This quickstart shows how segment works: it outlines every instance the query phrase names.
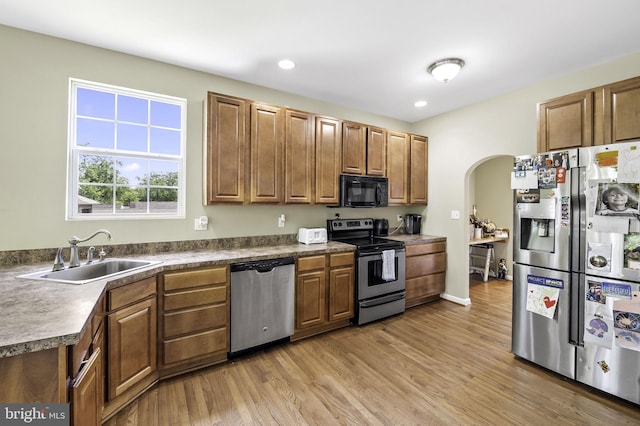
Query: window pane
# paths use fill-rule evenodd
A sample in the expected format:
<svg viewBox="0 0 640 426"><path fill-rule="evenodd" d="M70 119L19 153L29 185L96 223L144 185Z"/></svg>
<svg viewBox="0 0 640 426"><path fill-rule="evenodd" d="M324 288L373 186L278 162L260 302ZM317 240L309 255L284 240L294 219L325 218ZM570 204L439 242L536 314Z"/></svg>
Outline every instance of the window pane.
<svg viewBox="0 0 640 426"><path fill-rule="evenodd" d="M81 146L105 148L114 148L114 132L115 128L113 122L103 121L89 119L77 118L76 135L76 145Z"/></svg>
<svg viewBox="0 0 640 426"><path fill-rule="evenodd" d="M137 158L123 157L117 157L116 165L117 175L117 185L138 185L144 178L147 174L147 160Z"/></svg>
<svg viewBox="0 0 640 426"><path fill-rule="evenodd" d="M80 185L78 192L78 212L83 214L92 213L110 213L113 209L112 203L113 197L113 186L101 185Z"/></svg>
<svg viewBox="0 0 640 426"><path fill-rule="evenodd" d="M78 178L79 182L87 183L114 184L114 170L113 157L97 155L79 155L79 171Z"/></svg>
<svg viewBox="0 0 640 426"><path fill-rule="evenodd" d="M136 203L140 198L137 188L130 186L118 186L116 189L116 213L119 210L131 209L132 205L134 210L137 209ZM146 214L146 211L142 212Z"/></svg>
<svg viewBox="0 0 640 426"><path fill-rule="evenodd" d="M149 190L150 200L149 207L150 213L163 214L173 214L177 213L177 199L178 193L177 189L164 189L152 188Z"/></svg>
<svg viewBox="0 0 640 426"><path fill-rule="evenodd" d="M168 127L176 129L180 129L181 125L181 106L155 101L151 101L151 125L164 127Z"/></svg>
<svg viewBox="0 0 640 426"><path fill-rule="evenodd" d="M118 120L123 121L142 124L148 124L148 100L122 95L118 95Z"/></svg>
<svg viewBox="0 0 640 426"><path fill-rule="evenodd" d="M179 155L180 153L180 132L178 131L155 128L151 128L151 143L150 152L157 153Z"/></svg>
<svg viewBox="0 0 640 426"><path fill-rule="evenodd" d="M148 127L144 126L117 123L117 142L118 140L117 148L123 150L147 152L147 133Z"/></svg>
<svg viewBox="0 0 640 426"><path fill-rule="evenodd" d="M150 178L149 186L165 186L178 187L178 175L179 165L177 161L169 161L153 160L149 162Z"/></svg>
<svg viewBox="0 0 640 426"><path fill-rule="evenodd" d="M76 107L77 115L108 119L114 119L115 109L115 94L83 88L78 88L77 91Z"/></svg>

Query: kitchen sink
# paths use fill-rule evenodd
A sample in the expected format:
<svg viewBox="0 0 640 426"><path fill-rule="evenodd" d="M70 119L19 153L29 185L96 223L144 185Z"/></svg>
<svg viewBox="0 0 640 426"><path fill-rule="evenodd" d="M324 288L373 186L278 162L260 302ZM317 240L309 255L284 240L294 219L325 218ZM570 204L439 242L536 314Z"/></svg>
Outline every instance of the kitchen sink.
<svg viewBox="0 0 640 426"><path fill-rule="evenodd" d="M72 284L85 284L102 279L111 277L118 274L131 272L143 268L161 263L161 261L133 260L129 259L119 259L113 258L73 268L66 269L58 271L42 271L30 274L20 275L19 278L23 278Z"/></svg>

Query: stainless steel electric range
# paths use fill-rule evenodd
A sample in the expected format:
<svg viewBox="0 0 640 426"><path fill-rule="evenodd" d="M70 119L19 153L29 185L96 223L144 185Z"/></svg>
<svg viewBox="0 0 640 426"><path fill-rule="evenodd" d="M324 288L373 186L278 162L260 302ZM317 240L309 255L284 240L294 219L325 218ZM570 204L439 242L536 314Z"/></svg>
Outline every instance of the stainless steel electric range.
<svg viewBox="0 0 640 426"><path fill-rule="evenodd" d="M355 322L359 325L404 312L406 295L405 286L405 246L403 242L373 236L374 220L370 218L363 219L339 219L327 220L327 232L329 240L338 241L356 246L356 261Z"/></svg>

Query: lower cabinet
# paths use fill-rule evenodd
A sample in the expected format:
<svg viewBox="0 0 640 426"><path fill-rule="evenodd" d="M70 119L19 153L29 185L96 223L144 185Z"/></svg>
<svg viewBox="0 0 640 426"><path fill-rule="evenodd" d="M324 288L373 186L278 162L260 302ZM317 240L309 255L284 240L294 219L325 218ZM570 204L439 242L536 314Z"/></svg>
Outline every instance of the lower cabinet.
<svg viewBox="0 0 640 426"><path fill-rule="evenodd" d="M297 260L297 268L295 298L295 329L292 341L345 326L350 324L350 320L354 315L354 252L349 252L302 257Z"/></svg>
<svg viewBox="0 0 640 426"><path fill-rule="evenodd" d="M111 290L107 294L107 395L108 404L105 408L105 417L127 403L130 398L145 389L157 379L157 321L156 278L153 277Z"/></svg>
<svg viewBox="0 0 640 426"><path fill-rule="evenodd" d="M406 307L412 307L439 298L439 295L445 290L446 266L446 240L437 242L420 244L406 244Z"/></svg>
<svg viewBox="0 0 640 426"><path fill-rule="evenodd" d="M213 268L166 273L160 277L160 287L162 292L160 325L161 345L160 354L162 374L165 375L219 362L226 361L229 348L229 266L222 266Z"/></svg>

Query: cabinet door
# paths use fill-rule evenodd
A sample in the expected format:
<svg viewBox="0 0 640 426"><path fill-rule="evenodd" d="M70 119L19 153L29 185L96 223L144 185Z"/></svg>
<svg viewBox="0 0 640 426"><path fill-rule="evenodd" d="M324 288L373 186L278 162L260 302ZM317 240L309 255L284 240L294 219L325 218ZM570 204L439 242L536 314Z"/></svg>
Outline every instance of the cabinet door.
<svg viewBox="0 0 640 426"><path fill-rule="evenodd" d="M603 102L603 126L604 136L603 143L607 144L630 141L640 139L640 77L605 86L602 90Z"/></svg>
<svg viewBox="0 0 640 426"><path fill-rule="evenodd" d="M339 202L339 177L341 169L341 135L341 123L339 120L323 117L316 117L316 130L315 134L316 154L316 177L315 181L316 185L315 202L318 204L332 204L337 205Z"/></svg>
<svg viewBox="0 0 640 426"><path fill-rule="evenodd" d="M340 268L330 270L329 283L329 321L344 319L348 319L354 316L354 272L352 267Z"/></svg>
<svg viewBox="0 0 640 426"><path fill-rule="evenodd" d="M387 170L389 189L389 205L404 205L408 203L408 185L410 146L408 134L390 131L387 135L387 150L388 172Z"/></svg>
<svg viewBox="0 0 640 426"><path fill-rule="evenodd" d="M367 127L361 124L350 122L344 122L342 132L342 173L362 175L366 173L366 145Z"/></svg>
<svg viewBox="0 0 640 426"><path fill-rule="evenodd" d="M291 110L287 110L285 121L285 204L313 204L315 189L314 183L315 173L315 147L313 127L313 114Z"/></svg>
<svg viewBox="0 0 640 426"><path fill-rule="evenodd" d="M245 199L245 178L247 163L246 135L248 130L248 101L241 99L223 96L208 92L207 104L206 167L206 190L207 204L224 203L243 203Z"/></svg>
<svg viewBox="0 0 640 426"><path fill-rule="evenodd" d="M156 313L156 298L149 298L123 309L112 313L108 315L108 396L109 400L118 396L147 376L156 371L157 322Z"/></svg>
<svg viewBox="0 0 640 426"><path fill-rule="evenodd" d="M411 135L410 170L411 181L410 190L410 204L427 204L428 186L428 138L421 136Z"/></svg>
<svg viewBox="0 0 640 426"><path fill-rule="evenodd" d="M283 201L284 130L283 113L281 108L253 103L251 107L251 130L250 134L251 146L250 152L251 172L251 189L250 202L255 203L279 203Z"/></svg>
<svg viewBox="0 0 640 426"><path fill-rule="evenodd" d="M367 138L367 170L366 174L372 176L379 176L383 177L386 176L386 155L387 157L386 148L386 144L387 134L385 129L374 127L369 127Z"/></svg>
<svg viewBox="0 0 640 426"><path fill-rule="evenodd" d="M326 293L327 293L325 270L298 274L296 286L296 329L302 329L323 324L327 321Z"/></svg>
<svg viewBox="0 0 640 426"><path fill-rule="evenodd" d="M544 152L556 150L589 146L593 145L593 91L584 91L538 104L538 152Z"/></svg>
<svg viewBox="0 0 640 426"><path fill-rule="evenodd" d="M103 394L102 389L104 385L101 372L102 362L102 351L97 347L73 383L71 393L71 402L73 422L74 425L92 425L99 426L102 422L102 410L103 403L102 396Z"/></svg>

